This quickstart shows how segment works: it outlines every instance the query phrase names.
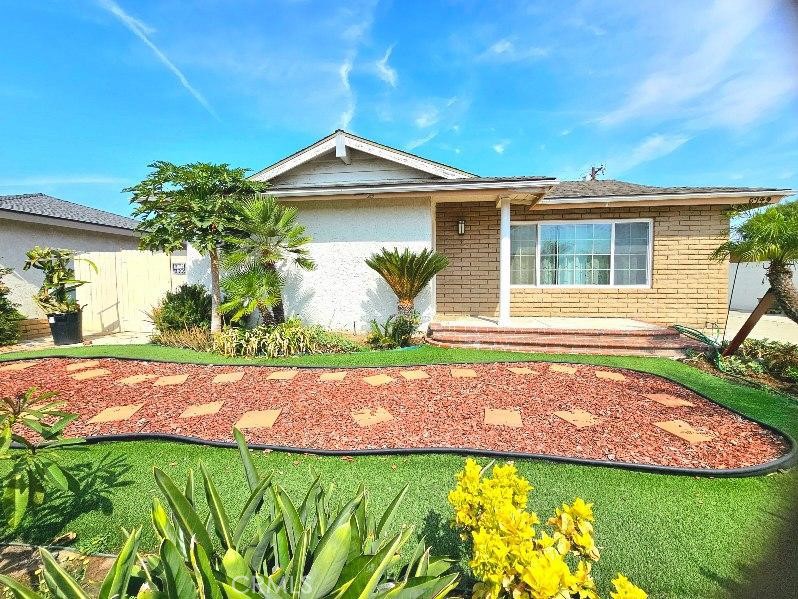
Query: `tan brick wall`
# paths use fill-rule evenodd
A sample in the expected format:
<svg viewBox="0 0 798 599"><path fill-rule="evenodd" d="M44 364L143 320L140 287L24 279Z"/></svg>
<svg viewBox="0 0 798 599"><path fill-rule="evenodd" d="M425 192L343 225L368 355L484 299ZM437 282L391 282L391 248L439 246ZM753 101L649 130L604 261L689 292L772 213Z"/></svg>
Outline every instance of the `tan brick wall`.
<svg viewBox="0 0 798 599"><path fill-rule="evenodd" d="M562 288L513 288L511 292L511 316L616 317L634 318L664 324L680 323L704 328L707 323L724 323L727 305L727 264L711 261L709 255L728 235L728 219L725 215L726 206L695 206L535 211L531 213L525 206L513 205L512 220L556 220L653 218L653 279L651 288ZM437 206L436 248L450 259L451 265L436 278L437 314L497 315L498 311L498 292L499 211L493 202L479 203L442 203ZM458 218L466 219L466 235L457 236Z"/></svg>
<svg viewBox="0 0 798 599"><path fill-rule="evenodd" d="M23 340L33 339L50 336L50 329L47 319L25 319L20 322L20 339Z"/></svg>

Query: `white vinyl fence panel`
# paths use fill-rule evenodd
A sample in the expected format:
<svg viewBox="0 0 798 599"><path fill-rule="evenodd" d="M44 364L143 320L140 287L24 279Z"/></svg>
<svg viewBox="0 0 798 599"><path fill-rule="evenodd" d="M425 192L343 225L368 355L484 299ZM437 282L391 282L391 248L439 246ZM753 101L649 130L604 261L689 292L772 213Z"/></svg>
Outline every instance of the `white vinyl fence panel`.
<svg viewBox="0 0 798 599"><path fill-rule="evenodd" d="M148 314L160 303L167 291L173 290L185 282L185 256L129 250L114 252L92 252L81 254L75 264L76 277L89 283L77 288L77 300L83 306L83 331L85 335L119 332L153 332L153 325ZM96 272L91 266L90 261L97 266Z"/></svg>

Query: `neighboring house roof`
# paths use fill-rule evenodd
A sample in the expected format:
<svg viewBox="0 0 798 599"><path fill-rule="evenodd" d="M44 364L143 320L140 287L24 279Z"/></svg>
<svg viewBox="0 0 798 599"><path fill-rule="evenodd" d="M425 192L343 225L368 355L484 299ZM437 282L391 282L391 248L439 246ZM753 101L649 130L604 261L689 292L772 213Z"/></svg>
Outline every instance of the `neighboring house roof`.
<svg viewBox="0 0 798 599"><path fill-rule="evenodd" d="M575 181L562 181L546 194L546 198L594 198L620 196L671 195L717 194L736 193L766 194L774 192L790 191L785 189L718 186L704 187L664 187L645 185L617 180L579 180Z"/></svg>
<svg viewBox="0 0 798 599"><path fill-rule="evenodd" d="M261 181L268 181L313 159L329 151L334 149L336 157L340 158L344 163L349 164L349 148L370 154L377 157L410 167L436 177L447 179L474 177L473 174L436 161L431 160L372 141L343 130L339 129L329 135L252 175L251 179Z"/></svg>
<svg viewBox="0 0 798 599"><path fill-rule="evenodd" d="M94 225L133 232L139 224L135 219L125 217L105 211L85 206L40 193L30 193L28 194L6 195L0 196L0 217L5 212L36 217L41 217L63 221L64 226L74 226L81 224Z"/></svg>

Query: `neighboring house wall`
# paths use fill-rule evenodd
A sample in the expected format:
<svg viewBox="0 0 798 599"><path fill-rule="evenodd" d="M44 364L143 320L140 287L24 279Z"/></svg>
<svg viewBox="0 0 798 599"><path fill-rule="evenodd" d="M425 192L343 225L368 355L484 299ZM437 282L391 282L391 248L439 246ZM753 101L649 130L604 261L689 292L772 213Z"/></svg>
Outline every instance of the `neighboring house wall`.
<svg viewBox="0 0 798 599"><path fill-rule="evenodd" d="M511 312L513 316L616 317L634 318L664 324L680 323L703 328L709 323L723 323L727 306L727 264L711 261L709 255L728 235L728 219L725 206L675 207L530 211L525 206L513 205L512 221L653 218L653 283L651 288L513 288L511 292ZM471 204L446 203L437 205L437 249L451 259L451 266L437 276L437 308L439 314L497 315L498 301L498 259L499 213L494 202ZM456 223L459 218L466 219L466 234L458 237Z"/></svg>
<svg viewBox="0 0 798 599"><path fill-rule="evenodd" d="M729 265L729 289L731 310L752 311L769 288L769 283L766 277L766 268L769 263L760 262L756 263L733 263ZM798 265L792 267L794 280L798 285Z"/></svg>
<svg viewBox="0 0 798 599"><path fill-rule="evenodd" d="M366 153L349 149L351 164L346 164L331 151L324 154L281 175L274 177L271 183L275 185L293 186L308 185L316 185L328 183L337 184L353 182L382 181L408 179L427 179L433 177L429 173L425 173L407 166L376 157Z"/></svg>
<svg viewBox="0 0 798 599"><path fill-rule="evenodd" d="M42 281L41 272L36 270L22 271L27 251L36 245L70 249L78 251L113 251L123 249L136 249L138 240L132 236L116 235L94 231L87 231L71 228L30 223L0 218L0 264L14 269L14 273L4 278L11 290L11 300L21 305L21 312L29 318L40 318L44 316L31 298L38 292Z"/></svg>

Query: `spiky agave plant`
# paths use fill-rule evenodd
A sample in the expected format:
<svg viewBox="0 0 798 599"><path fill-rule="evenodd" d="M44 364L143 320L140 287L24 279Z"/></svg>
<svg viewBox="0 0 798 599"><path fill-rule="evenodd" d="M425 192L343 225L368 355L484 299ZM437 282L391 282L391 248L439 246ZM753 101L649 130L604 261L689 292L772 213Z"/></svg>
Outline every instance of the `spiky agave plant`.
<svg viewBox="0 0 798 599"><path fill-rule="evenodd" d="M798 200L770 207L763 211L752 216L736 228L734 238L721 245L713 254L713 259L722 260L730 259L742 262L768 262L767 275L770 285L784 312L793 321L798 322L798 290L795 286L790 266L798 261Z"/></svg>
<svg viewBox="0 0 798 599"><path fill-rule="evenodd" d="M413 252L407 248L401 252L395 247L392 251L382 247L380 252L373 255L366 259L366 264L380 274L396 295L398 300L398 313L406 317L411 317L414 311L414 300L435 275L450 265L447 257L431 249L425 249L419 252Z"/></svg>
<svg viewBox="0 0 798 599"><path fill-rule="evenodd" d="M429 549L420 541L402 568L400 552L413 536L412 526L392 533L391 521L407 489L402 489L382 514L372 514L368 504L368 494L362 487L353 499L337 510L331 507L329 493L315 480L301 502L296 504L276 482L258 472L240 431L234 430L249 487L248 496L240 513L230 514L205 468L200 469L204 501L196 501L195 479L191 471L183 491L164 472L155 468L155 480L166 501L153 500L152 521L160 545L157 554L139 554L140 529L133 530L102 585L98 599L264 599L443 599L456 587L459 575L451 571L452 560L432 557ZM51 594L58 599L88 599L88 595L46 550L42 549L44 579ZM5 585L17 599L45 599L41 595L13 579L0 574L0 584Z"/></svg>

